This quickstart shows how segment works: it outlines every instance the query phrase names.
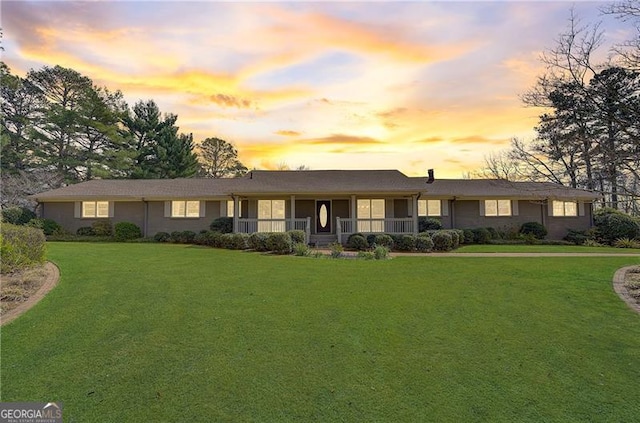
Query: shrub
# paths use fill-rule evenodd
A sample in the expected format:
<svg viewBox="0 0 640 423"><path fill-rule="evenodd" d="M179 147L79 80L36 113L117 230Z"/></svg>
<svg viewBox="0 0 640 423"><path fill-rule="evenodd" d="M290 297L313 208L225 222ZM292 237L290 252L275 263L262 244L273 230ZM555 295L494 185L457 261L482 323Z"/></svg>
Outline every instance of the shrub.
<svg viewBox="0 0 640 423"><path fill-rule="evenodd" d="M338 258L342 257L343 250L343 246L341 244L336 242L337 243L332 243L329 245L330 249L330 257L333 258Z"/></svg>
<svg viewBox="0 0 640 423"><path fill-rule="evenodd" d="M456 232L458 235L458 245L463 244L467 243L466 242L464 230L460 229L452 229L452 231Z"/></svg>
<svg viewBox="0 0 640 423"><path fill-rule="evenodd" d="M267 233L256 232L249 235L247 243L248 244L248 248L257 251L261 252L268 251L267 241L269 234Z"/></svg>
<svg viewBox="0 0 640 423"><path fill-rule="evenodd" d="M295 256L308 256L311 254L311 250L307 244L305 243L295 243L293 246L293 251Z"/></svg>
<svg viewBox="0 0 640 423"><path fill-rule="evenodd" d="M460 236L458 231L454 230L442 230L447 233L451 236L452 244L451 249L457 249L460 245Z"/></svg>
<svg viewBox="0 0 640 423"><path fill-rule="evenodd" d="M31 210L27 208L23 207L19 207L10 207L2 210L2 221L10 224L19 225L26 225L30 221L37 218L37 215Z"/></svg>
<svg viewBox="0 0 640 423"><path fill-rule="evenodd" d="M610 209L599 209L594 215L594 221L596 228L596 234L598 241L604 242L611 245L618 239L623 238L630 238L628 239L640 238L640 225L630 216L616 210Z"/></svg>
<svg viewBox="0 0 640 423"><path fill-rule="evenodd" d="M359 251L366 250L369 245L365 237L361 234L356 233L351 235L350 235L347 241L347 247Z"/></svg>
<svg viewBox="0 0 640 423"><path fill-rule="evenodd" d="M377 242L376 241L377 234L368 234L366 237L367 242L368 246L375 246L373 245Z"/></svg>
<svg viewBox="0 0 640 423"><path fill-rule="evenodd" d="M290 235L291 240L294 244L299 243L307 244L306 243L306 235L304 231L300 230L291 230L286 232Z"/></svg>
<svg viewBox="0 0 640 423"><path fill-rule="evenodd" d="M370 260L374 260L375 258L374 253L370 251L359 251L357 255L358 260L359 259Z"/></svg>
<svg viewBox="0 0 640 423"><path fill-rule="evenodd" d="M479 244L488 244L491 239L491 234L487 228L475 228L477 229L473 229L474 239L474 243Z"/></svg>
<svg viewBox="0 0 640 423"><path fill-rule="evenodd" d="M587 231L582 231L572 230L570 229L567 234L563 239L577 245L583 245L589 238L588 234L587 236Z"/></svg>
<svg viewBox="0 0 640 423"><path fill-rule="evenodd" d="M373 254L375 259L377 260L381 260L389 258L389 250L386 246L379 245L374 249Z"/></svg>
<svg viewBox="0 0 640 423"><path fill-rule="evenodd" d="M169 242L171 238L171 236L169 233L165 232L159 232L155 234L153 238L155 242Z"/></svg>
<svg viewBox="0 0 640 423"><path fill-rule="evenodd" d="M420 233L425 232L429 230L439 230L443 228L441 221L437 219L432 218L428 218L424 216L420 216L418 219L418 229Z"/></svg>
<svg viewBox="0 0 640 423"><path fill-rule="evenodd" d="M490 235L490 239L493 240L501 239L501 236L497 229L492 227L488 227L486 228Z"/></svg>
<svg viewBox="0 0 640 423"><path fill-rule="evenodd" d="M113 232L113 228L112 223L108 218L103 220L97 220L93 222L92 227L96 236L112 236Z"/></svg>
<svg viewBox="0 0 640 423"><path fill-rule="evenodd" d="M0 255L2 259L0 263L0 273L8 273L27 268L34 265L43 263L45 259L45 237L42 231L36 228L13 225L5 222L0 228Z"/></svg>
<svg viewBox="0 0 640 423"><path fill-rule="evenodd" d="M275 233L270 233L267 239L267 246L268 250L276 254L289 254L292 252L293 244L291 238L289 234L284 232L273 232Z"/></svg>
<svg viewBox="0 0 640 423"><path fill-rule="evenodd" d="M393 239L390 235L386 234L377 234L375 237L375 242L376 246L382 246L392 249L394 244Z"/></svg>
<svg viewBox="0 0 640 423"><path fill-rule="evenodd" d="M547 235L548 232L544 225L538 222L527 222L522 224L520 228L519 233L525 235L532 235L536 239L544 239Z"/></svg>
<svg viewBox="0 0 640 423"><path fill-rule="evenodd" d="M407 235L401 235L397 240L395 244L395 248L400 251L414 251L416 248L416 236L405 234Z"/></svg>
<svg viewBox="0 0 640 423"><path fill-rule="evenodd" d="M248 236L247 234L237 233L225 233L221 235L221 244L222 248L234 250L243 250L247 248Z"/></svg>
<svg viewBox="0 0 640 423"><path fill-rule="evenodd" d="M473 244L475 241L474 231L470 229L464 229L463 232L464 244Z"/></svg>
<svg viewBox="0 0 640 423"><path fill-rule="evenodd" d="M619 238L621 239L617 239L614 243L613 246L617 248L640 248L640 241L633 240L628 238Z"/></svg>
<svg viewBox="0 0 640 423"><path fill-rule="evenodd" d="M432 239L434 246L434 251L450 251L453 247L453 241L451 233L446 231L438 231L433 234Z"/></svg>
<svg viewBox="0 0 640 423"><path fill-rule="evenodd" d="M37 218L29 221L27 225L28 226L36 228L41 229L46 236L55 235L61 235L65 233L61 225L51 219L43 219Z"/></svg>
<svg viewBox="0 0 640 423"><path fill-rule="evenodd" d="M223 234L228 233L233 233L233 217L221 217L216 219L211 223L210 227L211 231L218 232Z"/></svg>
<svg viewBox="0 0 640 423"><path fill-rule="evenodd" d="M171 232L169 241L175 243L179 243L182 235L182 232L180 231L175 231Z"/></svg>
<svg viewBox="0 0 640 423"><path fill-rule="evenodd" d="M420 252L429 252L433 250L434 244L431 237L428 234L424 233L425 234L421 234L416 237L416 250Z"/></svg>
<svg viewBox="0 0 640 423"><path fill-rule="evenodd" d="M141 238L142 236L142 232L140 227L131 222L123 221L115 224L114 227L114 236L115 240L119 241L123 241Z"/></svg>
<svg viewBox="0 0 640 423"><path fill-rule="evenodd" d="M81 227L76 231L76 235L81 236L95 236L95 233L92 227Z"/></svg>

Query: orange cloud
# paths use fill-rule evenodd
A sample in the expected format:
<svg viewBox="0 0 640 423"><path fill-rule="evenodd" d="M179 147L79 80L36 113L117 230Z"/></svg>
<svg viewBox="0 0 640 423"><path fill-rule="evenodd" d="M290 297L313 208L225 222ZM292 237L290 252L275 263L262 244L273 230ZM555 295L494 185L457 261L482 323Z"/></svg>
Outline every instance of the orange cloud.
<svg viewBox="0 0 640 423"><path fill-rule="evenodd" d="M297 137L301 135L301 133L296 131L290 130L278 130L280 131L276 131L275 134L278 135L289 137Z"/></svg>
<svg viewBox="0 0 640 423"><path fill-rule="evenodd" d="M314 144L329 144L352 145L375 144L380 144L382 142L373 138L364 136L357 136L341 134L332 134L332 135L320 138L301 140L303 143Z"/></svg>

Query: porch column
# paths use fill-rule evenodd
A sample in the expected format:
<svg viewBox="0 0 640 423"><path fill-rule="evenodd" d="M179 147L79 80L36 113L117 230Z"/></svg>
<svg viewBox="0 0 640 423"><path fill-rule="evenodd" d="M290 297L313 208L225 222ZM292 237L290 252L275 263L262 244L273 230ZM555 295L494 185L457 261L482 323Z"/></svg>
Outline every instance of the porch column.
<svg viewBox="0 0 640 423"><path fill-rule="evenodd" d="M356 197L355 195L351 195L351 211L350 216L352 224L351 229L352 227L352 233L358 232L357 231L358 226L357 223L357 204Z"/></svg>
<svg viewBox="0 0 640 423"><path fill-rule="evenodd" d="M239 228L240 205L238 196L233 196L234 205L233 222L233 233L237 233Z"/></svg>
<svg viewBox="0 0 640 423"><path fill-rule="evenodd" d="M295 195L291 195L290 202L290 226L291 230L296 230L295 223L296 210L295 203Z"/></svg>
<svg viewBox="0 0 640 423"><path fill-rule="evenodd" d="M412 195L412 207L413 229L413 235L417 235L419 230L418 217L418 195L413 194L415 195Z"/></svg>

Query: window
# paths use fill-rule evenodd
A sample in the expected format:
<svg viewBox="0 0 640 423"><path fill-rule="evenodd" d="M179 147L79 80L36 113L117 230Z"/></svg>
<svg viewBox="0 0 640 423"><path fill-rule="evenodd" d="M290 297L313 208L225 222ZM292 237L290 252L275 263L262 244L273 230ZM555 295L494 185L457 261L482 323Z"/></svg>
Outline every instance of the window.
<svg viewBox="0 0 640 423"><path fill-rule="evenodd" d="M442 215L441 204L441 200L418 200L418 216L431 216L438 217Z"/></svg>
<svg viewBox="0 0 640 423"><path fill-rule="evenodd" d="M385 204L385 199L357 199L357 217L358 221L357 228L358 232L384 232Z"/></svg>
<svg viewBox="0 0 640 423"><path fill-rule="evenodd" d="M229 200L228 202L227 200L227 211L226 216L229 217L234 217L234 202L233 200Z"/></svg>
<svg viewBox="0 0 640 423"><path fill-rule="evenodd" d="M176 218L195 218L200 217L200 201L171 201L171 217Z"/></svg>
<svg viewBox="0 0 640 423"><path fill-rule="evenodd" d="M82 218L109 218L109 201L83 201L82 204Z"/></svg>
<svg viewBox="0 0 640 423"><path fill-rule="evenodd" d="M577 203L570 201L552 201L553 212L553 216L577 216Z"/></svg>
<svg viewBox="0 0 640 423"><path fill-rule="evenodd" d="M286 232L285 213L285 200L258 200L258 232Z"/></svg>
<svg viewBox="0 0 640 423"><path fill-rule="evenodd" d="M511 204L511 200L485 200L485 216L512 216Z"/></svg>

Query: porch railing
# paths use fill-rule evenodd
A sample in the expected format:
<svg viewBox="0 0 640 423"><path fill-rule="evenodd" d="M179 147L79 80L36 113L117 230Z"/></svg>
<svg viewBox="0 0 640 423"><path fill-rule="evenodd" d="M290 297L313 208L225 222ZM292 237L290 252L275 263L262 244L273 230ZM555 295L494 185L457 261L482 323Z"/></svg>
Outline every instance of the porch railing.
<svg viewBox="0 0 640 423"><path fill-rule="evenodd" d="M238 228L237 232L241 233L268 232L283 232L291 230L300 230L305 232L306 241L309 242L311 226L310 221L310 217L305 218L289 219L256 219L242 218L238 219Z"/></svg>
<svg viewBox="0 0 640 423"><path fill-rule="evenodd" d="M338 238L338 242L343 243L350 234L357 233L369 234L374 233L403 234L414 234L417 230L413 218L390 218L368 219L344 218L336 217L336 233Z"/></svg>

